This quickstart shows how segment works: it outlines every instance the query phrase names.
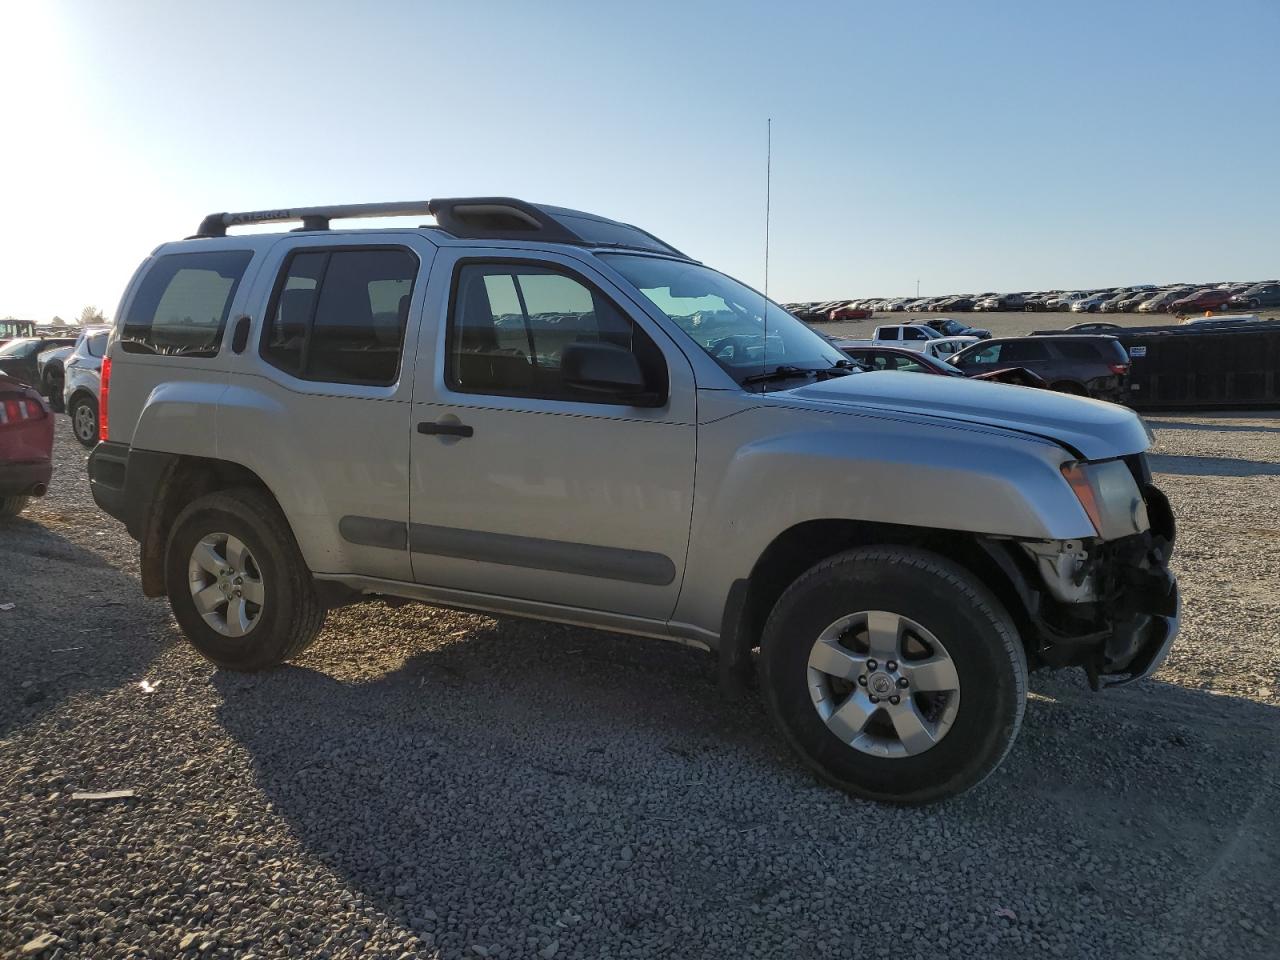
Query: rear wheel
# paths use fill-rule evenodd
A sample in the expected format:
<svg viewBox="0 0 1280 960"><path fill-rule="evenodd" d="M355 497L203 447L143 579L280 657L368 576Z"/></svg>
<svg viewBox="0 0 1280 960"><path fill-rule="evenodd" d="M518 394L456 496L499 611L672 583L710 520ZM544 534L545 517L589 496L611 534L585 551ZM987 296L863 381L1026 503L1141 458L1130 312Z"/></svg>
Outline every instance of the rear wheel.
<svg viewBox="0 0 1280 960"><path fill-rule="evenodd" d="M323 625L326 613L316 594L314 583L286 521L270 498L253 488L239 488L202 497L185 508L173 523L165 558L166 588L175 619L198 652L223 668L250 671L273 666L299 654L313 641Z"/></svg>
<svg viewBox="0 0 1280 960"><path fill-rule="evenodd" d="M98 404L91 396L82 396L74 397L67 412L71 416L73 432L79 442L86 447L92 447L98 442Z"/></svg>
<svg viewBox="0 0 1280 960"><path fill-rule="evenodd" d="M0 518L16 517L25 509L31 497L18 495L20 496L8 496L0 497Z"/></svg>
<svg viewBox="0 0 1280 960"><path fill-rule="evenodd" d="M1008 616L996 598L967 571L939 556L915 548L857 548L816 565L788 588L768 619L761 647L761 679L769 711L783 736L822 780L869 799L908 803L927 802L958 794L986 778L1009 751L1020 725L1025 704L1027 671L1024 651Z"/></svg>

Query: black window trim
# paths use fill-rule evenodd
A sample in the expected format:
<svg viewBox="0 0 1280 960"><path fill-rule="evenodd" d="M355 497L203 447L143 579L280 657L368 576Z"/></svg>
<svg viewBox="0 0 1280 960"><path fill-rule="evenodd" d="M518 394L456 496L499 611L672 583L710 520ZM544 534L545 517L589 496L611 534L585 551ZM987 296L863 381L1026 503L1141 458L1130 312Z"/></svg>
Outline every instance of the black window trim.
<svg viewBox="0 0 1280 960"><path fill-rule="evenodd" d="M652 342L664 366L664 389L661 395L654 395L652 401L644 403L645 407L660 408L668 406L670 398L670 367L657 339L638 322L632 312L625 309L618 303L618 299L602 289L599 284L575 269L555 261L544 260L533 257L476 255L461 257L453 265L447 311L444 321L445 337L441 360L443 382L449 391L463 395L503 397L569 404L582 403L611 406L635 406L613 398L597 397L586 394L579 398L554 397L522 391L505 391L468 389L455 381L451 371L452 348L455 340L455 317L461 272L466 266L529 266L560 274L579 283L608 302L644 336ZM523 295L516 283L517 294L523 307Z"/></svg>
<svg viewBox="0 0 1280 960"><path fill-rule="evenodd" d="M323 282L328 271L330 260L326 260L317 280L315 302L307 319L306 331L301 352L299 372L288 370L275 361L265 352L272 319L275 315L284 286L287 282L289 268L294 258L300 254L319 253L331 254L345 252L388 251L405 252L411 255L417 264L409 293L411 300L417 288L422 269L422 259L414 249L406 244L380 243L366 244L328 244L300 245L288 249L279 266L265 314L262 321L258 345L258 356L265 363L288 376L304 382L359 386L390 387L398 383L402 375L405 351L404 347L408 329L408 318L401 332L399 354L395 375L389 380L336 379L304 375L309 357L311 340Z"/></svg>
<svg viewBox="0 0 1280 960"><path fill-rule="evenodd" d="M152 356L184 360L216 360L221 353L228 320L243 281L259 254L257 249L238 247L218 247L213 249L191 250L175 250L153 257L135 276L127 293L127 302L118 321L118 341L123 352L138 356ZM249 258L239 276L234 280L215 336L209 349L175 354L163 353L154 349L142 349L146 344L136 339L125 337L130 315L136 306L136 300L150 275L163 260L172 257L189 257L226 253L237 253L248 254Z"/></svg>

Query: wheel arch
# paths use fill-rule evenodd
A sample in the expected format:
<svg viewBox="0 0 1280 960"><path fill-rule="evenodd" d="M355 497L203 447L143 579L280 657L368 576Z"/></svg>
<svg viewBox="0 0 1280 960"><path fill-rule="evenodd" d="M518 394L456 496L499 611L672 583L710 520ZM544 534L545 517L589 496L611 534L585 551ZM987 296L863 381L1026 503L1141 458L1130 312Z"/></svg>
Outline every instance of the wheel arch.
<svg viewBox="0 0 1280 960"><path fill-rule="evenodd" d="M990 589L1012 617L1029 659L1033 657L1034 624L1031 611L1036 607L1033 574L1024 555L1011 548L1012 541L987 537L963 531L939 530L868 521L841 519L822 519L800 522L779 534L758 558L748 577L733 582L725 606L718 649L720 682L725 691L732 694L743 689L751 672L751 651L759 647L767 618L788 586L811 567L839 553L863 546L893 546L912 547L932 552L965 568Z"/></svg>
<svg viewBox="0 0 1280 960"><path fill-rule="evenodd" d="M165 458L151 470L154 487L146 501L149 507L139 521L138 535L141 551L140 563L142 588L145 596L156 597L165 595L164 572L164 558L169 532L176 517L189 503L210 493L241 487L250 487L265 494L283 515L278 498L258 475L248 468L230 461L186 455L160 455Z"/></svg>
<svg viewBox="0 0 1280 960"><path fill-rule="evenodd" d="M99 401L92 391L86 387L77 387L67 399L66 406L69 411L78 401L86 399L92 400L95 404Z"/></svg>
<svg viewBox="0 0 1280 960"><path fill-rule="evenodd" d="M1059 378L1050 382L1049 388L1055 391L1086 396L1088 392L1086 385L1080 381L1069 378Z"/></svg>

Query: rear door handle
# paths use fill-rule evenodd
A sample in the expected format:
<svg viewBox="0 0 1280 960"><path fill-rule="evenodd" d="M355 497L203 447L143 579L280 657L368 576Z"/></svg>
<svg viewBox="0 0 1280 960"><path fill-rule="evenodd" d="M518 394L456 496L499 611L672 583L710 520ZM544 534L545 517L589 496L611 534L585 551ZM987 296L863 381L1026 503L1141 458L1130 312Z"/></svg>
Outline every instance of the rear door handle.
<svg viewBox="0 0 1280 960"><path fill-rule="evenodd" d="M474 429L469 425L453 423L419 422L416 429L420 434L448 436L466 438L473 437Z"/></svg>

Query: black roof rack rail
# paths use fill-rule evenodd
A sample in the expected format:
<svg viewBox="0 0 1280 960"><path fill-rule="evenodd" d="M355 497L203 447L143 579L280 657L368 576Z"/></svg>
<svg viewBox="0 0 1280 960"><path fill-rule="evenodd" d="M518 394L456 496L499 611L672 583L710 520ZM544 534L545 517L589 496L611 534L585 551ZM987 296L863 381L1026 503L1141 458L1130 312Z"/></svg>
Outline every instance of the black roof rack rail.
<svg viewBox="0 0 1280 960"><path fill-rule="evenodd" d="M658 251L684 257L679 251L640 228L584 212L536 204L509 197L473 197L322 206L210 214L203 219L197 231L190 239L225 237L229 227L301 221L300 231L329 230L331 220L382 217L431 215L443 231L462 239L528 239L593 246L617 246Z"/></svg>

